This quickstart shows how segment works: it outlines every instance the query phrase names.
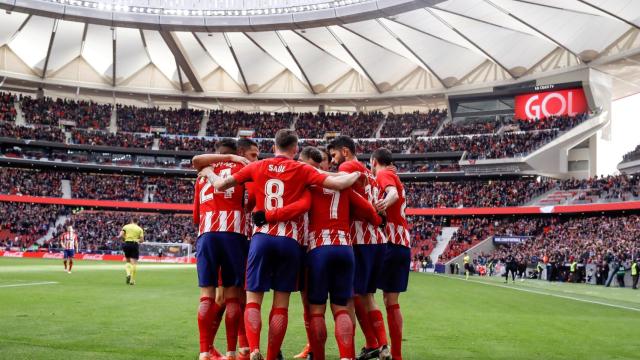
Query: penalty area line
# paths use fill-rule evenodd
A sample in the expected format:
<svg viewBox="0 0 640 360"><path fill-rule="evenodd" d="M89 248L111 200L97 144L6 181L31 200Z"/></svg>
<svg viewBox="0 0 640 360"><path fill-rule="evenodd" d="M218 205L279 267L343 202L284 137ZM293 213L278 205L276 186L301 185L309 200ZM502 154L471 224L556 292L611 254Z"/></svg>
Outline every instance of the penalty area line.
<svg viewBox="0 0 640 360"><path fill-rule="evenodd" d="M541 295L545 295L565 299L594 304L611 307L639 312L640 312L640 308L631 307L620 305L613 304L605 302L583 299L575 297L564 295L550 293L531 289L519 288L501 284L497 284L475 280L465 280L465 279L452 276L441 275L437 274L437 276L445 278L458 280L462 281L469 282L502 288L514 290L536 294Z"/></svg>
<svg viewBox="0 0 640 360"><path fill-rule="evenodd" d="M28 283L14 284L0 285L0 288L4 288L21 287L28 286L47 285L58 284L58 282L54 282L48 281L50 282L42 282Z"/></svg>

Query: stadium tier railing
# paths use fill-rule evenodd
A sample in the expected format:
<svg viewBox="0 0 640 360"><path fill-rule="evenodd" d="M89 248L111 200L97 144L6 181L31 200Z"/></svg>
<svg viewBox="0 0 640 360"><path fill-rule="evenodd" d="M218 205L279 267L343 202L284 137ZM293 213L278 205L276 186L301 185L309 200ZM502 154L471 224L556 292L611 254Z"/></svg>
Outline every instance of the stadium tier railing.
<svg viewBox="0 0 640 360"><path fill-rule="evenodd" d="M439 208L406 208L406 214L417 216L454 216L493 215L524 215L547 214L578 213L584 213L614 211L640 210L640 201L617 202L548 206L498 207ZM46 197L11 195L0 195L0 201L9 202L16 202L85 207L96 208L116 209L159 210L186 212L192 211L194 205L190 204L155 203L128 201L95 200L79 199L68 199L53 197Z"/></svg>

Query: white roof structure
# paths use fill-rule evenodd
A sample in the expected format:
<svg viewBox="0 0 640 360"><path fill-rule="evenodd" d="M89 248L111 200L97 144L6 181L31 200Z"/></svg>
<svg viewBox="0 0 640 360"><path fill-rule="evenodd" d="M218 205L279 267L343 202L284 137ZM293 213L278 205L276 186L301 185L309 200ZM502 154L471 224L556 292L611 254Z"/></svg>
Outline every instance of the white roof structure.
<svg viewBox="0 0 640 360"><path fill-rule="evenodd" d="M182 1L133 0L129 1L28 0L0 1L0 7L8 10L0 14L0 77L11 83L35 84L131 93L212 98L321 100L334 99L420 99L475 87L513 82L559 72L591 67L612 75L614 79L614 98L640 92L640 0L522 0L374 1L364 0L320 2L316 0ZM193 6L184 10L162 10L160 5ZM159 15L142 7L155 5ZM89 8L95 15L82 14L83 8ZM258 6L265 6L263 15L258 14Z"/></svg>

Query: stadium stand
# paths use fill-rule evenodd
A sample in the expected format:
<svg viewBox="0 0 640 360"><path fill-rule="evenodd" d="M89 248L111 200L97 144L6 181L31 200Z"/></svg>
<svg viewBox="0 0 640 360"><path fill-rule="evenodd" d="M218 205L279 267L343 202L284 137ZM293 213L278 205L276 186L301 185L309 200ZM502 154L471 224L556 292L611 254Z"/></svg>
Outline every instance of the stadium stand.
<svg viewBox="0 0 640 360"><path fill-rule="evenodd" d="M197 135L204 113L202 110L187 109L177 109L143 108L119 104L116 106L118 119L117 123L120 131L131 132L164 132L158 130L161 128L170 134L176 134ZM152 131L152 128L159 128L155 131Z"/></svg>
<svg viewBox="0 0 640 360"><path fill-rule="evenodd" d="M633 161L636 160L640 159L640 145L638 145L633 151L626 153L623 157L623 162Z"/></svg>
<svg viewBox="0 0 640 360"><path fill-rule="evenodd" d="M30 170L2 167L0 170L0 193L14 195L26 195L39 196L58 197L62 196L61 187L61 181L64 175L59 172L55 172L39 170Z"/></svg>
<svg viewBox="0 0 640 360"><path fill-rule="evenodd" d="M129 148L140 148L151 149L153 145L153 137L149 136L144 136L128 133L119 133L115 134L102 131L73 130L71 136L70 143L81 145L118 147Z"/></svg>
<svg viewBox="0 0 640 360"><path fill-rule="evenodd" d="M16 96L10 93L0 92L0 121L15 121L16 113L15 102L16 104Z"/></svg>
<svg viewBox="0 0 640 360"><path fill-rule="evenodd" d="M140 225L145 229L145 240L155 242L188 243L194 243L197 232L190 216L183 214L169 214L122 212L98 211L90 211L84 210L72 214L63 225L57 226L56 235L45 245L51 247L59 247L57 243L57 236L63 232L67 226L72 225L78 234L80 247L83 252L96 253L106 253L120 250L121 242L118 238L121 228L130 221L132 216L138 217Z"/></svg>
<svg viewBox="0 0 640 360"><path fill-rule="evenodd" d="M218 137L236 137L239 130L244 129L255 130L254 137L259 138L272 138L279 129L285 128L289 128L297 114L291 113L248 113L239 111L235 112L227 112L216 110L209 113L209 121L207 125L207 135Z"/></svg>
<svg viewBox="0 0 640 360"><path fill-rule="evenodd" d="M92 101L86 101L82 100L78 101L58 98L45 97L40 99L36 99L26 96L21 99L21 108L24 116L27 123L43 125L49 125L58 126L60 120L64 120L74 122L76 127L85 128L103 129L108 127L110 122L112 108L111 105L99 104Z"/></svg>
<svg viewBox="0 0 640 360"><path fill-rule="evenodd" d="M419 130L424 131L424 136L432 135L437 129L447 116L447 110L438 109L434 109L426 113L419 113L419 112L400 114L388 114L384 125L381 131L381 137L385 138L390 137L410 137L414 131Z"/></svg>
<svg viewBox="0 0 640 360"><path fill-rule="evenodd" d="M55 222L60 215L64 214L69 210L64 207L57 205L45 205L22 203L4 202L0 202L0 213L4 214L0 218L0 249L15 247L25 249L30 247L35 241L43 236L48 232L50 227L55 226Z"/></svg>
<svg viewBox="0 0 640 360"><path fill-rule="evenodd" d="M20 139L40 140L63 143L65 142L65 137L64 133L60 128L45 126L34 126L30 127L20 126L5 122L0 124L0 137Z"/></svg>

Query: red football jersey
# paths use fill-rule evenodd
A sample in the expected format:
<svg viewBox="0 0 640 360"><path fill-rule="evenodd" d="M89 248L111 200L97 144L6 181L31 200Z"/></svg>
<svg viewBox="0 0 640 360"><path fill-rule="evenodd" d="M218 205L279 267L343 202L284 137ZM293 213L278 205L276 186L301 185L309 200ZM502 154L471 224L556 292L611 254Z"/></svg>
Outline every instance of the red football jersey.
<svg viewBox="0 0 640 360"><path fill-rule="evenodd" d="M399 197L398 201L387 208L386 212L387 220L386 233L388 241L402 246L410 247L410 241L408 229L405 212L406 208L406 194L402 183L397 175L392 171L384 169L377 172L377 180L382 189L386 189L388 187L396 187Z"/></svg>
<svg viewBox="0 0 640 360"><path fill-rule="evenodd" d="M368 223L379 225L380 221L375 209L371 204L352 189L346 189L341 191L337 191L319 187L313 187L310 189L312 198L308 216L308 235L307 242L309 251L319 246L336 245L344 245L348 246L352 245L352 239L350 235L350 222L351 217L350 213L354 213L367 220Z"/></svg>
<svg viewBox="0 0 640 360"><path fill-rule="evenodd" d="M380 197L381 190L373 174L358 160L352 160L341 163L338 171L350 173L357 171L361 171L363 181L356 182L352 187L357 193L366 199L372 204L378 201ZM386 243L386 237L384 232L380 229L372 224L358 220L354 220L351 224L350 231L353 242L359 245L378 244L382 244Z"/></svg>
<svg viewBox="0 0 640 360"><path fill-rule="evenodd" d="M249 164L240 171L232 175L239 185L249 181L254 181L254 189L256 200L255 211L270 211L281 208L293 203L304 195L306 188L311 185L321 186L327 176L309 165L280 156L263 160ZM273 221L259 228L254 227L254 233L258 232L276 236L285 236L301 242L303 238L303 217L299 215L296 219L285 221Z"/></svg>
<svg viewBox="0 0 640 360"><path fill-rule="evenodd" d="M77 233L73 232L73 233L67 231L60 236L62 245L63 248L67 250L71 250L75 249L75 245L78 240L78 238Z"/></svg>
<svg viewBox="0 0 640 360"><path fill-rule="evenodd" d="M195 185L194 204L194 209L193 213L194 223L199 226L198 235L208 232L234 232L246 235L245 214L244 204L245 198L243 185L237 185L223 192L216 191L214 187L208 182L206 178L199 178ZM215 174L221 177L225 178L234 174L241 170L245 165L233 162L219 162L211 165Z"/></svg>

